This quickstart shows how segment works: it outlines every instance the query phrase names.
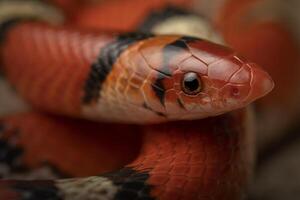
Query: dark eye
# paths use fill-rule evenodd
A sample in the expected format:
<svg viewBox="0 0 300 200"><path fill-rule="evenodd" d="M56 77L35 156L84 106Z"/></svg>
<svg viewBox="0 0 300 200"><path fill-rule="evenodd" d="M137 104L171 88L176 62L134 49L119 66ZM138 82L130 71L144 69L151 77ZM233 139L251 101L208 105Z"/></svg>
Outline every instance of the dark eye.
<svg viewBox="0 0 300 200"><path fill-rule="evenodd" d="M199 93L200 92L202 87L201 86L201 81L197 74L194 72L189 72L185 74L183 78L182 85L183 91L187 94L191 95L195 95Z"/></svg>

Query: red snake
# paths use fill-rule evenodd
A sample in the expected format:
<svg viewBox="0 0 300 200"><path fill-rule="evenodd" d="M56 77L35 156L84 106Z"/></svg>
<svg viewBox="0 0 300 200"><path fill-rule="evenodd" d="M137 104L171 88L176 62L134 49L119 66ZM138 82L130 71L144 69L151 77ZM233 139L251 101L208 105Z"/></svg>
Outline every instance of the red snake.
<svg viewBox="0 0 300 200"><path fill-rule="evenodd" d="M174 199L240 199L243 195L251 171L252 157L251 134L248 111L244 107L272 90L273 82L269 75L257 65L247 60L229 48L195 37L178 35L156 35L148 33L130 33L114 34L104 33L91 25L90 16L85 19L84 14L93 12L82 12L64 25L51 25L45 22L46 18L38 18L38 22L29 20L48 14L35 9L34 14L25 12L20 15L8 15L1 19L1 63L5 76L23 98L35 109L32 113L9 117L2 119L1 139L5 153L2 159L13 171L25 165L31 167L44 160L57 161L58 168L81 176L85 173L106 171L110 167L115 167L120 164L102 165L109 156L101 153L112 146L120 158L130 151L125 147L113 142L100 147L98 142L109 135L118 135L118 132L132 133L134 137L142 137L140 146L131 162L121 169L98 176L90 176L85 178L65 179L49 181L22 181L4 180L0 181L0 199ZM79 119L66 119L55 115L60 115L103 122L99 123L89 122ZM88 148L72 149L77 140ZM141 26L142 31L153 25L151 20ZM56 138L65 140L61 145L52 141ZM82 160L77 166L73 166L76 160ZM42 155L37 155L38 151L47 151ZM88 155L93 154L86 159L81 151ZM128 145L140 142L131 140ZM110 158L111 164L116 158ZM94 164L85 164L90 160ZM101 22L97 26L101 29ZM129 161L124 158L122 162Z"/></svg>

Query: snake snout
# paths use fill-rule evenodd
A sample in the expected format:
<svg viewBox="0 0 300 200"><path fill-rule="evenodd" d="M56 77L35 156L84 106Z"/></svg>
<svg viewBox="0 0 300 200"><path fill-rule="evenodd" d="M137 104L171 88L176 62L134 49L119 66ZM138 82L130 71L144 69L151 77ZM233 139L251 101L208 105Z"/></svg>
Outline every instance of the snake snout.
<svg viewBox="0 0 300 200"><path fill-rule="evenodd" d="M259 98L264 96L270 92L271 92L274 87L274 82L269 74L261 68L254 64L249 65L251 66L252 78L250 84L250 91L248 97L248 101L253 101Z"/></svg>
<svg viewBox="0 0 300 200"><path fill-rule="evenodd" d="M236 73L232 77L229 82L220 90L220 95L224 104L226 108L232 109L233 108L237 108L245 106L259 98L264 96L272 90L274 86L274 82L268 73L255 64L251 63L247 64Z"/></svg>

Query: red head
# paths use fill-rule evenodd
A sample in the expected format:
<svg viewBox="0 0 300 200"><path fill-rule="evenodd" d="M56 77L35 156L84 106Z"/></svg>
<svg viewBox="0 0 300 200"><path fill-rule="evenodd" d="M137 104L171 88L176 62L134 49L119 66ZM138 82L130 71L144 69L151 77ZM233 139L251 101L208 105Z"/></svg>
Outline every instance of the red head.
<svg viewBox="0 0 300 200"><path fill-rule="evenodd" d="M157 109L164 113L169 119L197 119L212 116L243 107L257 99L265 95L272 90L274 84L271 78L263 69L239 56L233 51L225 47L202 40L194 38L185 37L177 38L176 40L162 47L163 53L154 47L143 44L140 50L149 66L159 72L153 82L154 88L159 88L161 92L159 97L163 108L153 108L153 111ZM164 56L158 65L158 55L155 50ZM154 38L153 41L158 40Z"/></svg>
<svg viewBox="0 0 300 200"><path fill-rule="evenodd" d="M217 115L243 107L271 91L273 87L273 82L269 75L255 64L251 63L236 55L236 53L225 47L195 38L165 35L167 36L152 36L145 39L138 40L133 44L124 47L124 51L117 58L101 89L101 96L95 104L88 105L86 110L88 114L99 112L102 119L105 118L116 121L139 123L147 123L186 119L198 119ZM135 40L131 37L122 37L118 44L123 46L126 42ZM114 51L112 51L112 58Z"/></svg>

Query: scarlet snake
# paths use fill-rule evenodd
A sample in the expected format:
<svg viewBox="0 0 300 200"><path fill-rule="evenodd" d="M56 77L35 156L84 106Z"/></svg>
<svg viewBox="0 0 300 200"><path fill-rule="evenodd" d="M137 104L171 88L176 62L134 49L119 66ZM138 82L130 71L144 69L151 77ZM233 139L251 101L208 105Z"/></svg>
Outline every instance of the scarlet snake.
<svg viewBox="0 0 300 200"><path fill-rule="evenodd" d="M123 169L102 176L68 180L27 182L19 181L0 181L0 197L4 199L177 199L240 199L247 182L251 159L246 110L240 110L213 118L201 119L218 115L244 107L253 101L269 92L273 86L271 78L258 66L246 60L228 48L193 37L174 35L124 34L117 36L96 31L66 26L53 26L38 22L16 21L9 18L2 22L2 32L1 59L5 75L23 97L35 108L52 113L103 121L142 124L169 122L164 124L139 126L139 132L144 135L142 147L138 157ZM3 119L3 140L12 137L17 137L17 144L26 147L24 136L39 131L37 124L47 124L48 130L58 132L55 122L59 123L54 116L45 116L39 112L26 115L23 122L17 117ZM98 125L90 125L92 132L99 132ZM25 164L30 165L30 156L25 153ZM17 136L11 129L15 126L20 129ZM200 120L198 121L168 122L182 120ZM14 162L8 162L12 167ZM9 142L5 146L12 146Z"/></svg>

